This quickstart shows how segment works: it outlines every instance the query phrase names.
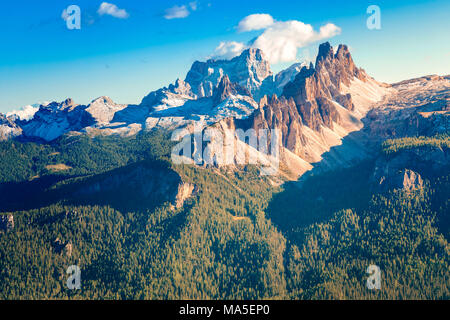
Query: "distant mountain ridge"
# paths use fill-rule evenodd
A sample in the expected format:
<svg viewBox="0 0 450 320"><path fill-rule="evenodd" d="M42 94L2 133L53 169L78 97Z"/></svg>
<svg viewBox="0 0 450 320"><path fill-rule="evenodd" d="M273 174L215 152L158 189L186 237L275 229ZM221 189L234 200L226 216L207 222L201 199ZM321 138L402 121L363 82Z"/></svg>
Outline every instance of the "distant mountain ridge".
<svg viewBox="0 0 450 320"><path fill-rule="evenodd" d="M92 134L130 136L139 132L160 128L171 130L178 128L204 127L218 123L221 128L264 129L280 129L283 135L281 158L298 176L311 169L311 164L323 160L322 155L341 143L345 136L359 130L367 141L371 131L375 133L390 125L394 118L402 119L407 109L403 108L387 112L383 101L391 99L393 104L405 98L405 104L411 104L412 93L404 88L418 87L414 95L423 100L420 90L431 94L436 86L440 88L441 101L429 104L426 111L432 113L435 120L441 122L436 132L448 130L448 102L449 78L434 76L406 81L390 86L376 81L355 65L347 45L340 45L335 52L329 42L320 44L315 64L296 63L274 76L262 50L253 48L245 50L238 56L230 60L209 60L205 62L194 62L184 81L178 78L174 84L149 93L139 105L118 105L107 97L97 98L87 105L77 105L71 98L60 103L54 102L41 106L30 120L22 120L14 116L0 118L0 139L40 139L48 142L70 132L78 132ZM339 165L365 156L365 149L358 138L339 153L334 155L333 165ZM417 114L417 120L421 127L432 126L422 112ZM436 106L440 114L433 113ZM403 130L401 134L407 134L407 130ZM425 85L416 86L417 82ZM399 131L392 128L390 132Z"/></svg>
<svg viewBox="0 0 450 320"><path fill-rule="evenodd" d="M259 100L265 95L269 96L282 93L286 84L291 87L296 75L307 70L304 63L296 63L287 69L274 76L269 63L260 49L251 48L244 51L239 56L229 60L209 60L205 62L194 62L184 81L180 79L167 87L151 92L143 99L140 105L119 105L115 103L108 97L101 97L92 101L88 106L76 105L71 98L61 103L53 102L47 105L41 105L33 118L27 121L13 121L20 127L24 127L23 137L29 137L40 138L46 141L51 141L70 131L93 131L86 127L92 127L106 133L126 134L133 130L129 130L128 126L132 124L140 130L159 126L164 127L179 126L200 118L206 119L209 124L221 119L225 116L232 116L240 118L249 116L257 107ZM227 88L238 86L246 90L234 90L234 94L227 94L228 101L225 107L217 106L227 99L217 99L216 91L226 75L228 81ZM242 109L242 112L232 113L223 110L233 108ZM216 108L221 108L222 112L216 112ZM345 104L345 98L339 98ZM303 116L304 120L308 117Z"/></svg>

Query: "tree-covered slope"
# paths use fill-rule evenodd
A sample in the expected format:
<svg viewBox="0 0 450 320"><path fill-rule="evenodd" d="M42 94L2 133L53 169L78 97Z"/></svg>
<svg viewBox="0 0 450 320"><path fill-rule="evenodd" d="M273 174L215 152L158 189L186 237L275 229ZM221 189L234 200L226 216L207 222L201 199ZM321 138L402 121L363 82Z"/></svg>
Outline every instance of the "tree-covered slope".
<svg viewBox="0 0 450 320"><path fill-rule="evenodd" d="M287 183L278 188L268 177L261 177L257 168L250 166L240 170L232 170L185 165L175 166L166 161L171 147L166 137L156 132L125 139L109 137L92 139L84 136L68 137L49 145L13 142L2 143L0 147L5 157L0 159L1 188L16 198L2 197L1 213L14 216L14 229L0 232L0 299L50 298L201 299L334 299L397 298L441 299L449 297L449 175L447 170L424 176L425 182L412 191L397 190L381 193L374 187L371 178L379 160L366 161L356 166L308 178L302 185ZM165 177L151 174L152 167L176 178L171 190L181 182L195 187L180 207L175 206L171 198L155 201L125 184L84 198L74 191L97 184L110 177L123 177L141 167L143 162L150 173L145 179L153 179L152 194L166 185ZM366 289L366 269L372 263L381 268L382 289L377 292ZM74 291L66 289L67 267L74 264L81 268L82 289ZM56 172L46 168L52 164L64 164L71 169ZM392 153L386 155L380 151L380 157L393 157Z"/></svg>

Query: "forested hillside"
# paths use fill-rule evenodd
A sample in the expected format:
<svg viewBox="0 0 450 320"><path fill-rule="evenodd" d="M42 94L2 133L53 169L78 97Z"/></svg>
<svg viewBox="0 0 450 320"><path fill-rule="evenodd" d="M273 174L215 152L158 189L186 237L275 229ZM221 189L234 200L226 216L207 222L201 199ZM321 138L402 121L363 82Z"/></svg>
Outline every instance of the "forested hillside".
<svg viewBox="0 0 450 320"><path fill-rule="evenodd" d="M449 170L438 172L413 191L394 190L384 193L377 192L370 182L376 160L368 160L353 167L310 177L302 184L292 183L276 186L266 177L261 177L257 168L250 166L240 170L232 170L185 165L173 167L168 160L171 145L164 133L153 132L129 138L65 136L51 144L22 143L14 141L0 143L0 166L1 214L14 216L14 229L0 231L0 299L74 298L177 299L183 298L204 299L364 299L368 298L409 299L448 299L450 295L449 194ZM94 185L105 176L117 177L131 172L142 165L149 170L153 168L195 187L180 207L170 200L147 201L122 188L100 191L91 197L80 196L77 190ZM378 265L382 273L382 288L378 292L366 289L366 268L372 264ZM82 286L80 290L71 291L66 288L66 268L74 263L81 268ZM391 156L405 145L404 140L387 142L388 155L381 148L380 156ZM163 178L154 175L153 189L159 186L170 192L177 184L168 186Z"/></svg>

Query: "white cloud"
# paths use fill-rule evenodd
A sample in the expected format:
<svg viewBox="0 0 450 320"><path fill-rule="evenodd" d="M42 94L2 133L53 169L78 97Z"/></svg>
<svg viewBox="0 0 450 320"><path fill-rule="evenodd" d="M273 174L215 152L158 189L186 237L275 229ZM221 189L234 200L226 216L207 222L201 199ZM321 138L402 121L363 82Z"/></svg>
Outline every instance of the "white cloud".
<svg viewBox="0 0 450 320"><path fill-rule="evenodd" d="M259 30L264 29L274 24L275 22L271 15L267 14L253 14L246 17L240 21L237 28L239 32L245 32L255 30Z"/></svg>
<svg viewBox="0 0 450 320"><path fill-rule="evenodd" d="M29 120L33 118L35 113L39 110L39 106L35 105L34 106L30 105L28 105L19 110L14 110L6 114L7 117L14 116L14 115L18 117L21 120Z"/></svg>
<svg viewBox="0 0 450 320"><path fill-rule="evenodd" d="M120 9L115 5L110 3L104 2L102 2L97 12L100 15L108 15L112 16L116 18L125 19L129 17L129 14L124 9Z"/></svg>
<svg viewBox="0 0 450 320"><path fill-rule="evenodd" d="M248 16L241 20L237 29L242 32L260 29L264 29L260 35L253 40L250 44L246 45L242 43L232 42L221 43L214 51L215 58L225 58L238 55L247 47L254 47L262 50L270 63L274 64L282 62L291 62L297 60L298 49L308 46L314 42L330 38L341 33L341 29L332 23L329 23L319 28L318 32L310 25L297 20L283 21L276 21L269 15L260 16L260 14Z"/></svg>
<svg viewBox="0 0 450 320"><path fill-rule="evenodd" d="M329 38L334 36L340 34L341 30L340 28L335 25L331 23L329 23L325 25L321 27L320 26L320 31L319 35L320 39L319 40L326 38Z"/></svg>
<svg viewBox="0 0 450 320"><path fill-rule="evenodd" d="M236 56L240 55L247 47L244 43L232 41L228 42L221 42L212 55L211 58L220 59L231 59Z"/></svg>
<svg viewBox="0 0 450 320"><path fill-rule="evenodd" d="M184 18L188 16L189 16L190 13L186 6L186 5L179 6L175 5L175 6L168 9L166 9L164 17L166 19L170 19Z"/></svg>
<svg viewBox="0 0 450 320"><path fill-rule="evenodd" d="M340 28L330 23L321 27L319 32L316 32L311 25L299 21L293 20L292 21L278 22L269 27L259 36L252 42L251 46L262 49L271 63L288 62L296 60L298 49L309 45L314 42L332 37L340 33Z"/></svg>

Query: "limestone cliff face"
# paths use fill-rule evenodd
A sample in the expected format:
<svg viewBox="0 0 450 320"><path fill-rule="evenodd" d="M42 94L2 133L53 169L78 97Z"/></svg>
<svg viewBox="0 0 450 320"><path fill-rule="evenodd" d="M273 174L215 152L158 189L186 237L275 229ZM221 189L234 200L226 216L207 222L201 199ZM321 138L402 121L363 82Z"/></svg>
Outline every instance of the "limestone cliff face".
<svg viewBox="0 0 450 320"><path fill-rule="evenodd" d="M354 78L358 79L364 82L368 78L366 74L363 70L356 67L347 46L343 44L339 46L335 55L330 44L327 42L319 46L319 52L316 60L315 67L311 63L309 67L303 67L294 80L290 82L284 87L283 96L293 99L305 124L314 130L318 131L322 125L333 130L333 122L340 123L342 122L333 100L352 112L355 108L351 95L342 93L343 86L350 86Z"/></svg>
<svg viewBox="0 0 450 320"><path fill-rule="evenodd" d="M380 176L378 181L374 181L376 186L376 191L381 192L385 192L391 190L403 190L408 192L413 191L419 189L423 187L423 180L420 174L412 170L408 169L400 169L402 170L390 171L386 175Z"/></svg>
<svg viewBox="0 0 450 320"><path fill-rule="evenodd" d="M410 136L432 136L438 134L448 133L450 130L450 83L447 81L438 81L435 85L430 84L430 93L426 91L422 92L414 88L404 88L405 84L400 86L401 93L395 95L384 104L379 107L369 111L368 115L367 128L373 138L383 140L391 138ZM447 82L446 86L438 87L440 82L444 83Z"/></svg>
<svg viewBox="0 0 450 320"><path fill-rule="evenodd" d="M195 185L183 182L179 174L168 167L163 161L145 161L114 170L88 179L80 184L79 188L75 192L75 197L91 197L113 199L122 202L131 202L138 206L141 204L158 205L168 202L178 208L183 206L184 201L194 193Z"/></svg>
<svg viewBox="0 0 450 320"><path fill-rule="evenodd" d="M262 98L259 105L259 109L254 112L250 118L238 125L246 129L253 128L257 134L260 129L280 129L282 136L282 142L283 146L298 155L302 155L303 146L305 142L305 139L302 133L303 127L302 119L292 98L288 99L284 97L279 98L275 95L269 98L266 96Z"/></svg>
<svg viewBox="0 0 450 320"><path fill-rule="evenodd" d="M281 96L264 97L260 99L259 108L248 119L237 123L237 127L250 128L255 130L262 129L272 129L277 128L281 130L283 146L307 162L315 162L320 160L320 154L326 151L328 147L337 144L335 136L342 136L351 131L360 129L363 125L359 120L364 113L354 114L355 108L351 94L347 92L354 81L365 82L368 78L364 71L356 67L347 46L340 45L335 55L330 43L324 43L319 48L319 52L314 67L312 63L308 66L303 65L292 81L287 81ZM335 128L335 124L339 125L339 128Z"/></svg>
<svg viewBox="0 0 450 320"><path fill-rule="evenodd" d="M438 176L450 168L450 155L448 149L435 146L420 147L402 150L390 156L380 156L376 162L374 172L372 177L372 181L377 191L383 192L393 189L401 189L407 191L411 191L419 188L423 186L423 176L426 177Z"/></svg>
<svg viewBox="0 0 450 320"><path fill-rule="evenodd" d="M175 207L177 208L181 208L186 200L193 195L196 190L196 186L194 184L188 183L183 183L185 182L178 184L178 190L175 199Z"/></svg>
<svg viewBox="0 0 450 320"><path fill-rule="evenodd" d="M250 96L251 98L251 93L245 88L236 83L232 83L227 75L222 77L222 78L218 86L214 89L213 98L213 105L216 106L221 102L228 98L232 96L240 95L245 96Z"/></svg>
<svg viewBox="0 0 450 320"><path fill-rule="evenodd" d="M10 139L21 135L22 133L22 129L13 121L7 117L0 113L0 141L2 141Z"/></svg>
<svg viewBox="0 0 450 320"><path fill-rule="evenodd" d="M193 93L189 84L178 78L175 83L176 84L171 84L167 87L162 88L155 91L150 92L147 96L144 97L140 105L141 108L147 108L147 112L154 110L159 110L182 105L187 101L192 100L198 97Z"/></svg>
<svg viewBox="0 0 450 320"><path fill-rule="evenodd" d="M190 84L194 93L200 97L209 97L213 95L214 90L226 74L229 77L230 81L236 83L245 88L258 100L261 95L261 91L266 87L273 83L273 75L270 69L270 64L260 49L251 48L244 51L238 56L230 60L215 60L211 59L205 62L195 61L186 77L186 82Z"/></svg>

